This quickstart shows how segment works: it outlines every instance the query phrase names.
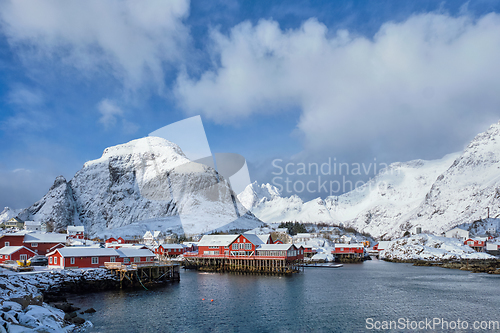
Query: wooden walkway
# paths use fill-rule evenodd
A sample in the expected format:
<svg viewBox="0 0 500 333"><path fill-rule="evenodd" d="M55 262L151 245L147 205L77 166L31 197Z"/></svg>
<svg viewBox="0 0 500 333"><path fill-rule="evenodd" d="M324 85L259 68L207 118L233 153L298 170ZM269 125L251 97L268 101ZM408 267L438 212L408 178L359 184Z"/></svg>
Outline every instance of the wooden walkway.
<svg viewBox="0 0 500 333"><path fill-rule="evenodd" d="M105 268L113 272L120 280L120 288L127 287L143 287L175 281L180 281L179 269L180 265L175 263L167 262L139 262L126 265L118 262L105 262Z"/></svg>

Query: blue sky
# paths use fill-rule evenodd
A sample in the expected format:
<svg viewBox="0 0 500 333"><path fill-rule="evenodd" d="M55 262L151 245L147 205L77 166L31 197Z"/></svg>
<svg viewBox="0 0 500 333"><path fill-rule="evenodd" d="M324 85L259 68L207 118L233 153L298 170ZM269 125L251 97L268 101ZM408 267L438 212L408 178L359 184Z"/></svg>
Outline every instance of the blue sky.
<svg viewBox="0 0 500 333"><path fill-rule="evenodd" d="M280 158L286 163L322 163L329 159L350 163L387 163L421 158L434 159L462 149L473 137L499 119L500 101L500 1L234 1L110 2L15 1L2 0L0 9L0 205L22 209L42 197L58 174L70 179L86 160L98 158L106 147L142 137L162 126L198 114L202 116L212 152L232 152L241 154L247 159L252 180L273 182L273 159ZM307 200L327 193L301 193Z"/></svg>

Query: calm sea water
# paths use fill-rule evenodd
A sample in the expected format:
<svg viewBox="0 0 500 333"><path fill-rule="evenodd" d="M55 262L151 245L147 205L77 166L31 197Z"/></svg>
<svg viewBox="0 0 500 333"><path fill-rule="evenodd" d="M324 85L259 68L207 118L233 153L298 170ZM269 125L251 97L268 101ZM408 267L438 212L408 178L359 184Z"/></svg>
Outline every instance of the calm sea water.
<svg viewBox="0 0 500 333"><path fill-rule="evenodd" d="M155 290L120 291L95 293L69 299L83 309L94 307L98 313L82 315L94 323L93 332L367 332L367 318L372 318L372 323L378 322L404 320L406 324L439 318L451 322L466 321L470 332L474 321L500 321L500 276L431 267L414 267L409 264L398 264L374 260L359 264L350 264L338 269L316 268L306 268L304 272L290 277L204 273L193 271L181 271L181 281ZM434 326L440 331L444 326Z"/></svg>

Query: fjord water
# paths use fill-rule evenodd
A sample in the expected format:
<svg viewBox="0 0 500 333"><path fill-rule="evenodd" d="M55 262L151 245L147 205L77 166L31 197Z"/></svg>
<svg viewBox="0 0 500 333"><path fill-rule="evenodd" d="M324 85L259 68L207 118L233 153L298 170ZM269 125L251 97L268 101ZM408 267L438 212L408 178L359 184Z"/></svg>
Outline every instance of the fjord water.
<svg viewBox="0 0 500 333"><path fill-rule="evenodd" d="M181 271L181 281L158 289L93 293L68 299L83 310L92 307L98 311L93 314L81 315L95 324L91 332L360 332L367 331L366 320L381 321L399 320L422 321L426 319L441 318L448 321L467 321L470 327L474 321L500 320L500 294L498 290L500 283L500 275L474 274L469 272L432 267L415 267L409 264L400 264L374 260L359 264L348 264L341 268L306 268L304 272L289 277L208 273L192 271Z"/></svg>

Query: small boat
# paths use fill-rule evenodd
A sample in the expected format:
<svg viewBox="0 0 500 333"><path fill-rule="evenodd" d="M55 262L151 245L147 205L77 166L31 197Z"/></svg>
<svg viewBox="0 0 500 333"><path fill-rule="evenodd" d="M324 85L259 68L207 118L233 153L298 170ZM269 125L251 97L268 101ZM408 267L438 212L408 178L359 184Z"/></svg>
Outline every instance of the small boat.
<svg viewBox="0 0 500 333"><path fill-rule="evenodd" d="M308 267L325 268L338 268L343 267L343 264L336 264L330 263L332 264L306 264L302 266L304 267Z"/></svg>

